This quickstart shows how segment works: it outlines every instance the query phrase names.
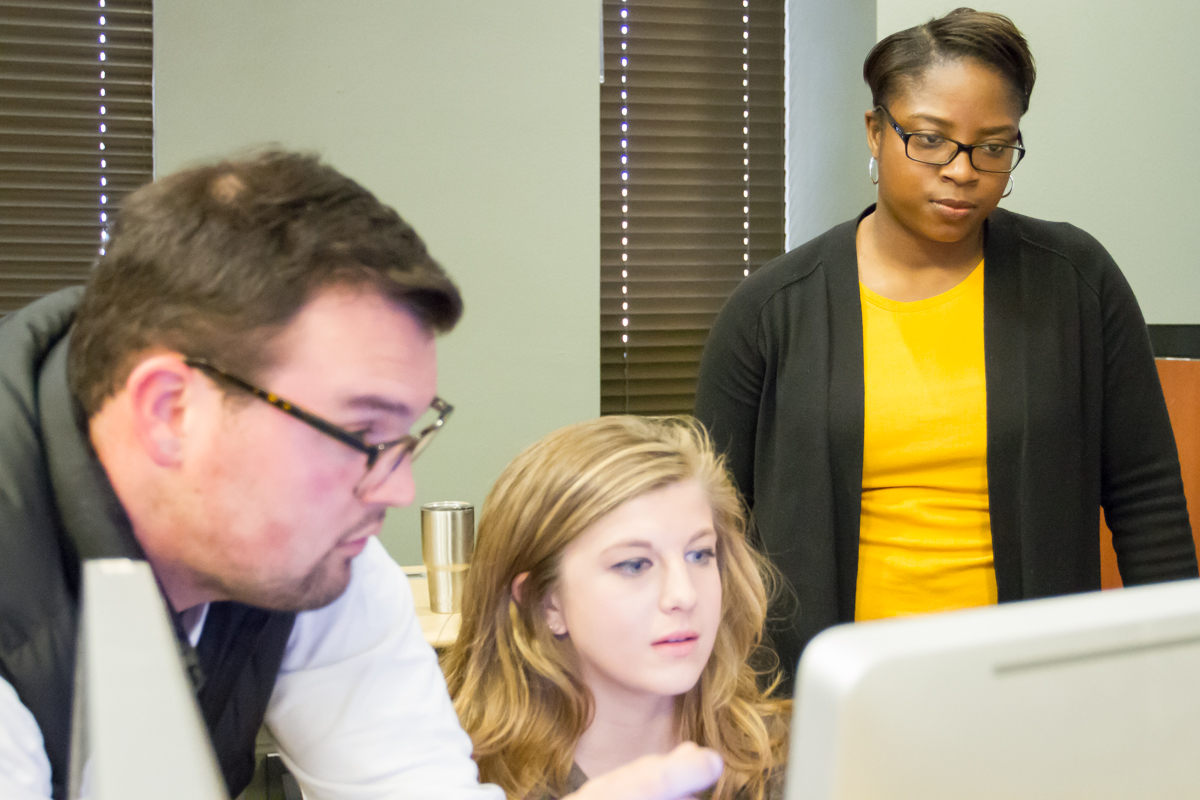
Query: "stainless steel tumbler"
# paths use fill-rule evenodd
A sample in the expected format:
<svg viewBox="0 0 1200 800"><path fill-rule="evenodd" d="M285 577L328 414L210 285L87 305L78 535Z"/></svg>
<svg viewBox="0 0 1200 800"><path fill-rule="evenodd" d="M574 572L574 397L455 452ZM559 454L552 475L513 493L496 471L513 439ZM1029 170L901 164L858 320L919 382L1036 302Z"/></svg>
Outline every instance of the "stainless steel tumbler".
<svg viewBox="0 0 1200 800"><path fill-rule="evenodd" d="M460 612L463 581L472 557L474 545L474 510L471 504L458 501L439 501L421 505L422 555L427 574L431 610L435 613L449 614Z"/></svg>

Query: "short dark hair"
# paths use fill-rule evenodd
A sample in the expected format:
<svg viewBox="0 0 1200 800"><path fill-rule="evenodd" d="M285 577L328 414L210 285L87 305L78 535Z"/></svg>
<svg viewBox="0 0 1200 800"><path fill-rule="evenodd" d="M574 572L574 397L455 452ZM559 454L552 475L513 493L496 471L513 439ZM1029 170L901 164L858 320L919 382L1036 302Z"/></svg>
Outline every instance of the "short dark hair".
<svg viewBox="0 0 1200 800"><path fill-rule="evenodd" d="M1010 84L1020 105L1021 115L1027 111L1036 76L1036 66L1027 41L1011 19L998 13L981 12L968 8L958 8L939 18L935 18L924 24L891 34L877 43L868 54L863 67L864 79L871 91L873 107L887 104L902 85L918 80L921 74L935 62L960 58L972 58L999 72Z"/></svg>
<svg viewBox="0 0 1200 800"><path fill-rule="evenodd" d="M210 360L251 380L273 362L272 341L317 291L338 284L376 292L407 309L430 334L451 330L463 312L460 291L430 255L414 229L363 187L311 155L273 151L178 172L129 194L115 220L110 241L90 276L71 335L69 369L70 387L90 418L127 378L138 355L154 347L166 347L192 357Z"/></svg>

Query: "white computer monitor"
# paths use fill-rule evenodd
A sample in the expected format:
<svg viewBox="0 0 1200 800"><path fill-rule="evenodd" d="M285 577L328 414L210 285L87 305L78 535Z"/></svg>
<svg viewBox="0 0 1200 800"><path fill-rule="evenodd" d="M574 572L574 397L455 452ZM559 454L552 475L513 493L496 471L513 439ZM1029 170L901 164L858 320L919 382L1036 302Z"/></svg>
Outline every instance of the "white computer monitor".
<svg viewBox="0 0 1200 800"><path fill-rule="evenodd" d="M76 668L69 797L74 800L228 800L225 785L181 659L165 604L148 563L126 559L101 559L85 561Z"/></svg>
<svg viewBox="0 0 1200 800"><path fill-rule="evenodd" d="M786 800L952 800L1102 798L1200 798L1200 581L1190 581L1024 602L958 612L835 627L817 636L806 649L799 663Z"/></svg>

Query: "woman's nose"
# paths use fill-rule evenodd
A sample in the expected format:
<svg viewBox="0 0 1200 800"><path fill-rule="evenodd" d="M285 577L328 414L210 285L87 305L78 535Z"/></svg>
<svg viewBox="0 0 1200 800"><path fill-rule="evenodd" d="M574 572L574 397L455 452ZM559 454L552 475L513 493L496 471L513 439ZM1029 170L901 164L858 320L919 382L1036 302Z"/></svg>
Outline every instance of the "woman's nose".
<svg viewBox="0 0 1200 800"><path fill-rule="evenodd" d="M660 608L665 612L676 610L689 610L695 606L697 597L695 587L688 569L687 564L681 560L668 562L665 566L663 582L660 599Z"/></svg>

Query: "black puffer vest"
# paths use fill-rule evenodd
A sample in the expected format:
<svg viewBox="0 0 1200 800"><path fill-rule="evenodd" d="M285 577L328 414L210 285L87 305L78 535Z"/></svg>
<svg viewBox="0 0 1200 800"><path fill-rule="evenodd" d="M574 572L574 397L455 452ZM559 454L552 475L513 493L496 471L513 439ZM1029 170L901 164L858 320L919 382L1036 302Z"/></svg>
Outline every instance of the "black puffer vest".
<svg viewBox="0 0 1200 800"><path fill-rule="evenodd" d="M102 557L144 558L127 519L88 441L86 422L69 391L66 372L68 333L82 289L67 289L44 298L0 321L0 677L11 684L40 726L53 773L53 797L66 798L81 560ZM213 603L195 652L181 636L181 651L191 670L199 704L232 798L238 796L252 778L255 741L296 614L272 612L233 603Z"/></svg>

